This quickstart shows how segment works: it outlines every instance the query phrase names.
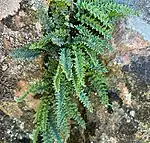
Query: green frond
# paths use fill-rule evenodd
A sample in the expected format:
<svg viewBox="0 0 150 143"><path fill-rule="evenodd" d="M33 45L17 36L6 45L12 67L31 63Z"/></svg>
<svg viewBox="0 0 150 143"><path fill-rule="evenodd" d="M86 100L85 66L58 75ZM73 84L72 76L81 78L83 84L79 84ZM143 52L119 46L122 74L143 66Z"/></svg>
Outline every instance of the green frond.
<svg viewBox="0 0 150 143"><path fill-rule="evenodd" d="M48 116L47 127L46 125L47 129L44 131L42 131L42 139L43 143L55 143L53 142L60 143L64 143L60 133L57 126L55 122L55 118L53 118L53 116L54 112L53 114L50 110Z"/></svg>
<svg viewBox="0 0 150 143"><path fill-rule="evenodd" d="M74 53L75 57L74 62L75 60L75 65L74 65L76 73L78 79L77 82L79 82L80 85L84 85L85 84L84 79L85 81L85 64L86 64L84 55L81 49L77 47L74 46L73 49L74 47Z"/></svg>
<svg viewBox="0 0 150 143"><path fill-rule="evenodd" d="M74 75L73 78L72 83L73 81L73 85L75 92L76 97L79 99L79 100L84 106L85 107L91 112L93 111L93 108L88 97L88 95L85 95L87 94L83 92L83 88L79 82L78 81L77 77Z"/></svg>
<svg viewBox="0 0 150 143"><path fill-rule="evenodd" d="M83 92L81 92L79 98L79 100L84 106L86 108L91 112L93 112L93 108L89 100L89 98L87 94Z"/></svg>
<svg viewBox="0 0 150 143"><path fill-rule="evenodd" d="M94 70L102 74L108 73L108 71L106 67L107 66L105 66L101 63L100 63L92 69L94 69Z"/></svg>
<svg viewBox="0 0 150 143"><path fill-rule="evenodd" d="M104 38L107 38L108 39L111 35L110 31L111 33L111 30L110 29L106 29L108 28L103 26L103 24L101 27L100 22L97 21L93 18L83 14L78 17L77 18L82 24L86 24L86 25L91 27L93 31L94 30L95 30L104 36Z"/></svg>
<svg viewBox="0 0 150 143"><path fill-rule="evenodd" d="M52 134L53 139L54 137L55 142L60 143L64 143L62 138L60 134L58 128L57 130L57 126L54 121L53 118L52 119L50 115L49 117L48 123L49 125L48 126L49 130L50 128L49 133Z"/></svg>
<svg viewBox="0 0 150 143"><path fill-rule="evenodd" d="M49 15L51 15L54 25L55 23L55 27L54 32L56 28L57 29L61 29L59 28L66 29L67 29L67 23L69 23L69 17L68 19L69 15L69 11L68 6L69 8L70 4L69 0L68 1L64 0L52 0L51 2L50 0Z"/></svg>
<svg viewBox="0 0 150 143"><path fill-rule="evenodd" d="M52 107L50 105L51 101L50 103L51 98L46 95L41 98L41 100L40 105L36 112L34 123L35 123L36 128L33 132L33 141L36 143L36 141L39 133L42 137L42 139L44 143L48 142L49 143L54 142L54 140L58 142L56 143L63 143L62 140L60 133L59 135L59 130L58 130L56 125L55 124L55 123L52 118L53 118L54 114L52 111Z"/></svg>
<svg viewBox="0 0 150 143"><path fill-rule="evenodd" d="M41 131L45 131L47 129L48 115L50 108L50 103L48 99L48 98L43 96L41 99L40 104L40 105L37 110L35 117L35 120L34 121L38 127Z"/></svg>
<svg viewBox="0 0 150 143"><path fill-rule="evenodd" d="M61 82L60 89L59 93L56 93L56 106L57 122L57 127L59 127L59 131L60 130L63 137L65 139L69 137L69 135L70 131L69 133L68 119L66 117L67 112L69 112L70 108L69 110L67 107L69 105L65 105L67 104L67 99L68 101L67 96L68 92L66 91L66 87L62 85L64 84L62 83ZM65 109L67 108L67 110Z"/></svg>
<svg viewBox="0 0 150 143"><path fill-rule="evenodd" d="M57 29L53 32L51 32L51 40L53 43L54 44L58 45L59 46L63 46L61 45L67 44L68 41L66 41L66 37L68 36L68 33L66 29Z"/></svg>
<svg viewBox="0 0 150 143"><path fill-rule="evenodd" d="M77 96L79 96L82 90L82 86L80 82L78 82L78 79L76 75L74 73L72 81L75 92Z"/></svg>
<svg viewBox="0 0 150 143"><path fill-rule="evenodd" d="M44 133L43 131L41 137L42 135L42 142L45 143L54 143L54 140L51 134L51 131L49 126L47 126L47 129ZM36 142L35 141L35 143L36 143Z"/></svg>
<svg viewBox="0 0 150 143"><path fill-rule="evenodd" d="M83 10L87 10L89 15L92 17L94 16L95 22L97 18L99 20L101 21L99 22L103 22L101 23L107 27L111 28L112 26L111 22L110 24L110 19L108 15L106 15L108 14L104 12L102 8L101 10L97 5L94 4L96 3L91 2L84 1L77 3L77 5L80 13L81 12L81 14ZM77 13L77 16L79 19L78 15L79 13Z"/></svg>
<svg viewBox="0 0 150 143"><path fill-rule="evenodd" d="M62 79L62 81L60 85L60 89L59 93L56 94L56 107L57 111L56 109L57 117L57 125L60 131L60 132L64 139L67 139L69 136L70 132L69 128L69 124L68 124L70 119L73 119L77 121L77 123L83 127L85 127L85 123L81 117L80 113L79 113L77 104L74 102L72 100L70 96L70 92L68 88L69 87L65 79Z"/></svg>
<svg viewBox="0 0 150 143"><path fill-rule="evenodd" d="M84 128L85 130L86 126L85 122L81 116L81 114L78 110L78 108L77 104L73 101L72 100L68 95L68 99L66 105L67 108L65 108L66 112L66 117L69 119L74 119L77 123L79 125L83 128Z"/></svg>
<svg viewBox="0 0 150 143"><path fill-rule="evenodd" d="M71 113L67 115L69 116L76 121L78 125L79 125L84 129L86 129L86 124L82 117L81 116L80 112L78 110L78 106L75 104L71 104L70 108L69 106L68 106L71 110L73 112L69 112Z"/></svg>
<svg viewBox="0 0 150 143"><path fill-rule="evenodd" d="M46 35L39 40L39 41L34 43L29 46L29 49L33 50L37 49L42 50L44 50L45 46L49 43L50 43L52 35L50 34L48 34Z"/></svg>
<svg viewBox="0 0 150 143"><path fill-rule="evenodd" d="M95 67L96 66L98 65L97 53L93 50L89 48L85 48L85 49L91 60Z"/></svg>
<svg viewBox="0 0 150 143"><path fill-rule="evenodd" d="M123 4L119 4L114 2L108 2L110 3L105 3L101 5L100 4L100 8L103 8L104 11L106 11L110 18L117 19L115 18L122 17L130 15L135 15L136 13L134 10Z"/></svg>
<svg viewBox="0 0 150 143"><path fill-rule="evenodd" d="M67 79L70 81L72 76L72 67L73 65L71 56L71 52L69 48L67 49L65 48L61 50L60 57L60 63L62 66L63 71L65 74Z"/></svg>
<svg viewBox="0 0 150 143"><path fill-rule="evenodd" d="M32 141L33 143L37 143L40 130L39 127L37 127L33 130L32 137Z"/></svg>
<svg viewBox="0 0 150 143"><path fill-rule="evenodd" d="M80 35L74 39L74 42L77 44L82 44L91 49L95 51L96 52L98 53L96 54L102 54L104 53L106 49L111 50L112 50L112 46L108 43L109 42L105 40L100 38L100 37L94 35L89 32L86 27L85 27L81 25L75 27L77 28L77 29L81 35Z"/></svg>
<svg viewBox="0 0 150 143"><path fill-rule="evenodd" d="M48 87L48 83L47 83L43 81L38 80L36 81L35 81L31 83L30 84L29 89L23 93L20 97L16 99L17 102L21 102L30 94L34 96L36 94L40 93L40 94L44 92L46 91L44 90Z"/></svg>
<svg viewBox="0 0 150 143"><path fill-rule="evenodd" d="M42 26L42 27L45 31L47 33L51 32L51 31L54 27L55 26L53 22L51 17L49 17L48 12L49 7L47 5L41 4L40 5L38 8L37 15L39 17L39 21Z"/></svg>
<svg viewBox="0 0 150 143"><path fill-rule="evenodd" d="M48 119L48 115L50 107L50 105L49 101L46 97L42 97L40 103L39 107L38 107L36 112L34 121L35 125L35 129L33 131L33 142L36 143L39 135L40 135L41 132L42 134L46 132L47 131Z"/></svg>
<svg viewBox="0 0 150 143"><path fill-rule="evenodd" d="M95 73L93 76L93 77L91 81L92 85L93 85L95 90L96 90L97 94L97 95L100 99L100 102L105 105L108 105L108 95L106 83L105 84L104 78L101 73Z"/></svg>
<svg viewBox="0 0 150 143"><path fill-rule="evenodd" d="M21 48L17 48L13 50L10 54L10 57L14 58L13 59L28 60L32 60L38 57L42 52L38 50L33 50L35 49L31 50L33 49L29 49L29 45L27 45Z"/></svg>
<svg viewBox="0 0 150 143"><path fill-rule="evenodd" d="M62 69L60 63L57 68L57 71L55 76L54 77L54 85L55 91L59 93L60 89L60 82L62 75Z"/></svg>
<svg viewBox="0 0 150 143"><path fill-rule="evenodd" d="M42 105L44 105L42 109L42 117L41 121L42 119L41 128L44 133L47 129L48 122L48 118L49 110L50 106L48 102L44 104Z"/></svg>

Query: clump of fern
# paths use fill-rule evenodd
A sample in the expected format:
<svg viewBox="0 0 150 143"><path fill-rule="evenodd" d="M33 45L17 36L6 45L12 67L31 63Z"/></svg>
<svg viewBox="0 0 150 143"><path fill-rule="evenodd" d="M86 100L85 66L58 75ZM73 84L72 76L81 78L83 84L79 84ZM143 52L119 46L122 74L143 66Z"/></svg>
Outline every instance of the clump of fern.
<svg viewBox="0 0 150 143"><path fill-rule="evenodd" d="M81 127L86 128L86 124L78 108L78 104L81 103L88 111L93 112L93 106L89 98L91 92L95 92L99 98L101 103L108 105L107 87L105 83L104 75L107 71L106 67L102 63L97 57L98 55L102 55L113 49L110 43L115 22L118 18L127 16L134 13L133 10L122 4L118 4L111 0L51 0L48 7L43 5L39 11L44 29L45 33L44 37L37 42L25 47L13 51L12 56L18 58L23 58L32 59L41 53L44 53L45 57L45 71L43 75L43 79L40 81L35 81L31 86L27 92L23 94L24 95L17 100L20 101L26 97L30 93L35 94L41 94L41 102L35 116L35 129L33 133L33 142L36 143L40 134L42 137L43 143L63 143L67 141L70 133L70 120L75 120Z"/></svg>

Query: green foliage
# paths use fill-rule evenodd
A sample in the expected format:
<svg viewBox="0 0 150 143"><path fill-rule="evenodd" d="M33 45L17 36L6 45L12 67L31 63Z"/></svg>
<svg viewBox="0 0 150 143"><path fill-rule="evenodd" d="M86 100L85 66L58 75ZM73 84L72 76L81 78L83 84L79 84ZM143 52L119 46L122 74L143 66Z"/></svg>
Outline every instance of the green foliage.
<svg viewBox="0 0 150 143"><path fill-rule="evenodd" d="M27 44L26 46L22 47L23 48L18 48L13 51L12 52L10 56L13 58L18 59L28 60L32 60L36 58L38 57L36 56L38 56L43 52L38 50L39 49L32 49L32 50L28 48Z"/></svg>
<svg viewBox="0 0 150 143"><path fill-rule="evenodd" d="M71 80L72 76L72 67L73 65L71 55L71 50L69 49L64 48L64 50L63 48L60 54L60 64L62 65L63 71L65 74L67 79L70 80Z"/></svg>
<svg viewBox="0 0 150 143"><path fill-rule="evenodd" d="M93 112L93 106L90 100L90 93L94 91L99 98L101 103L107 106L108 104L107 87L105 83L104 75L107 71L106 67L102 63L97 57L113 49L110 43L115 22L117 18L126 16L134 13L133 10L124 5L115 3L111 0L77 0L77 2L72 0L51 0L48 8L43 6L42 5L38 13L42 23L46 34L37 42L23 48L17 49L12 52L12 57L26 59L32 59L39 55L41 52L44 53L45 69L42 80L32 83L28 91L25 92L17 101L21 101L29 94L37 95L35 94L40 94L41 98L40 106L37 110L35 117L35 129L33 132L33 142L36 143L39 135L42 136L43 143L63 143L67 141L70 133L70 120L75 120L81 127L86 128L86 124L82 117L83 116L78 109L79 105L81 105L89 111Z"/></svg>
<svg viewBox="0 0 150 143"><path fill-rule="evenodd" d="M74 58L75 64L75 69L77 78L77 82L79 82L76 84L83 86L84 86L85 82L84 84L85 76L85 62L86 64L85 60L84 53L83 55L82 49L78 48L79 47L74 47L74 51L75 59Z"/></svg>

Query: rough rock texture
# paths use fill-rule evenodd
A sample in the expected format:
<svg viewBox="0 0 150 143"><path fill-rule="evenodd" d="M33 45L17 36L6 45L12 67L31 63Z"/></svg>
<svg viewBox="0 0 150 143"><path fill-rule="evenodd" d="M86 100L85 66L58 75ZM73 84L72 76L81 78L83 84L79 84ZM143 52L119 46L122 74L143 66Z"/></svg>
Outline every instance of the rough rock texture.
<svg viewBox="0 0 150 143"><path fill-rule="evenodd" d="M41 64L39 59L32 62L15 61L9 58L8 54L14 48L18 48L28 43L38 40L42 34L41 29L36 25L39 25L38 19L36 17L36 12L32 9L33 3L28 3L32 1L22 0L24 1L0 1L0 13L1 17L0 26L0 134L1 132L0 139L0 143L29 143L30 141L31 132L33 128L33 121L35 110L39 103L39 99L34 99L31 97L24 103L17 103L14 99L18 96L20 96L22 92L26 90L28 86L28 82L39 77L41 74ZM11 8L5 8L9 6Z"/></svg>
<svg viewBox="0 0 150 143"><path fill-rule="evenodd" d="M95 109L93 114L87 113L87 130L84 132L76 126L72 127L71 136L69 140L70 143L144 143L150 143L150 63L150 47L149 34L146 30L140 29L133 22L136 17L132 17L128 20L122 20L117 22L116 28L112 41L115 51L103 57L103 59L107 65L109 72L106 79L109 87L109 95L112 108L108 109L101 105L95 97L92 98L95 104ZM40 59L33 62L14 61L8 57L9 52L14 48L17 48L27 43L30 43L39 39L42 35L38 20L35 15L35 11L38 5L42 0L34 1L25 0L19 1L1 1L0 2L0 26L0 143L30 143L30 138L33 127L33 122L34 109L39 105L39 100L29 97L26 102L17 104L14 100L15 96L20 96L23 91L27 89L29 81L38 77L41 73L41 63ZM149 27L149 8L150 0L136 0L136 7L143 10L142 15L138 21ZM8 9L2 11L2 5L8 5L12 3L14 4ZM121 3L124 0L120 0Z"/></svg>
<svg viewBox="0 0 150 143"><path fill-rule="evenodd" d="M3 18L7 17L8 15L12 15L16 13L20 7L20 4L18 4L22 1L20 0L12 0L14 1L10 0L0 0L0 20Z"/></svg>

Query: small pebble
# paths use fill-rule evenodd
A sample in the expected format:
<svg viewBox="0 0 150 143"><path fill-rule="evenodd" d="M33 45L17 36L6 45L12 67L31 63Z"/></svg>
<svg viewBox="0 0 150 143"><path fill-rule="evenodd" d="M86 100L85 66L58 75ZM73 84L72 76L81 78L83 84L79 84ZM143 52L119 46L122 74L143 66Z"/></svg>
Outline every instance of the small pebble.
<svg viewBox="0 0 150 143"><path fill-rule="evenodd" d="M135 115L135 111L131 110L133 111L130 111L130 114L133 118Z"/></svg>

